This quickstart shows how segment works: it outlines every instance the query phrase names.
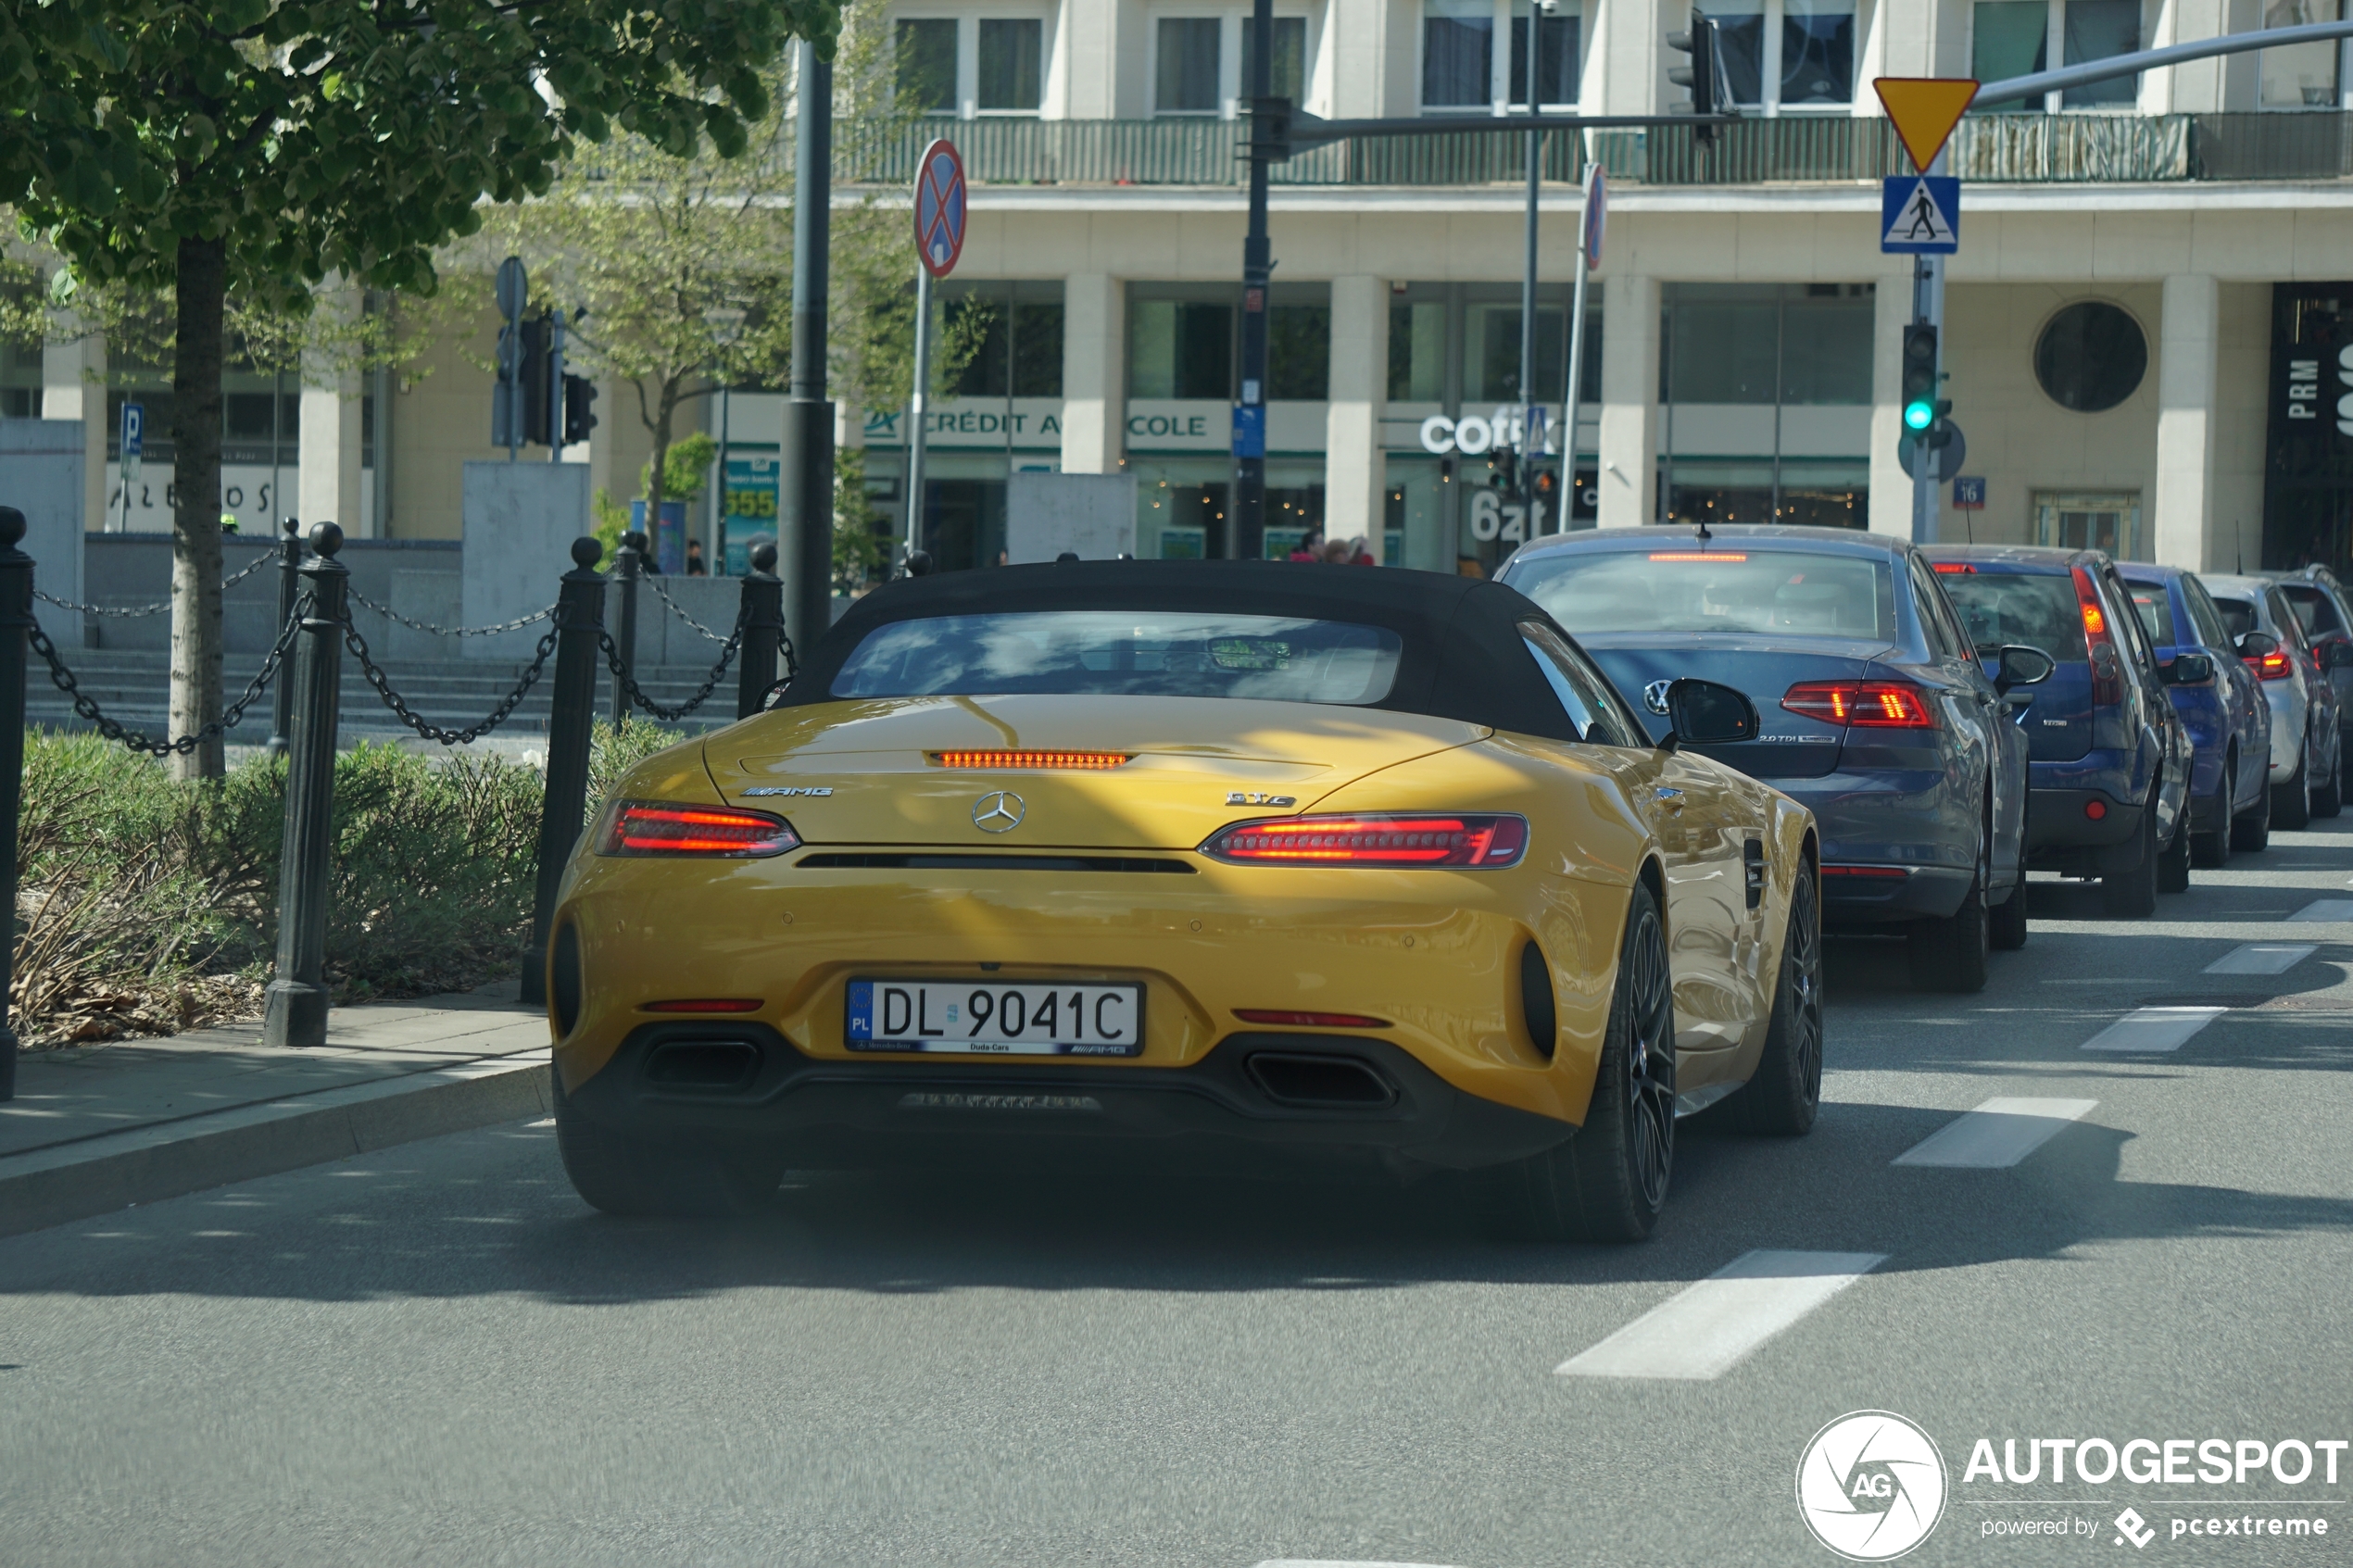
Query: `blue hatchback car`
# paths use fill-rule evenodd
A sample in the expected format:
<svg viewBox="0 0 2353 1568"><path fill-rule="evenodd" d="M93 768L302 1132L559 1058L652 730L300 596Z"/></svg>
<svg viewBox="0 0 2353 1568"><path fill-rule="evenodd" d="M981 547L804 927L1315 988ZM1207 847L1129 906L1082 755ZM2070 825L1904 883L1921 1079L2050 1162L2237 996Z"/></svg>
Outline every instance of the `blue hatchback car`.
<svg viewBox="0 0 2353 1568"><path fill-rule="evenodd" d="M2193 851L2197 865L2216 868L2225 863L2233 848L2261 850L2268 844L2271 709L2254 672L2240 656L2221 613L2198 578L2184 569L2134 562L2118 568L2162 667L2171 673L2167 694L2190 734L2195 748L2191 792ZM2184 671L2180 662L2184 656L2206 660Z"/></svg>
<svg viewBox="0 0 2353 1568"><path fill-rule="evenodd" d="M2057 673L2035 689L2021 722L2030 743L2028 866L2100 881L2103 909L2113 919L2153 914L2158 893L2187 890L2192 859L2187 809L2196 748L2165 694L2168 676L2142 626L2114 564L2103 551L1985 545L1924 546L1969 634L1982 649L2017 643L2041 648L2057 661Z"/></svg>

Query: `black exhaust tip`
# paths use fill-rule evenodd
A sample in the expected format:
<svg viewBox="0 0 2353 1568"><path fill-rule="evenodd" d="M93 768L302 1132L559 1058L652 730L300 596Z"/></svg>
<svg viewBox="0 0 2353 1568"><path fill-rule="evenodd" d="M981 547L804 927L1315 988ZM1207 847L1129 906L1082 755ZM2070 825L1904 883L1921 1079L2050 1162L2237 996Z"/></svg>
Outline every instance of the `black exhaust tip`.
<svg viewBox="0 0 2353 1568"><path fill-rule="evenodd" d="M1247 1072L1259 1088L1277 1103L1291 1107L1323 1109L1362 1109L1384 1107L1396 1103L1397 1091L1387 1078L1358 1058L1336 1055L1256 1052L1247 1058Z"/></svg>
<svg viewBox="0 0 2353 1568"><path fill-rule="evenodd" d="M761 1063L761 1051L753 1042L735 1039L684 1039L661 1042L648 1055L642 1073L648 1084L663 1088L727 1093L749 1085Z"/></svg>

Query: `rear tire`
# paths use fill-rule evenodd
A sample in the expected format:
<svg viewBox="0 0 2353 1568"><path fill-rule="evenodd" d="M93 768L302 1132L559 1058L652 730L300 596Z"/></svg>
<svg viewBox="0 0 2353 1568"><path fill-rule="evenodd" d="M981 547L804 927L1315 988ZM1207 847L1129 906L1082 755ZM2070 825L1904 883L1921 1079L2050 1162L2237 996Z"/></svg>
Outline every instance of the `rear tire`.
<svg viewBox="0 0 2353 1568"><path fill-rule="evenodd" d="M2101 894L2104 915L2110 919L2141 919L2153 914L2157 907L2159 877L2158 848L2157 838L2157 796L2155 790L2144 807L2142 826L2137 834L2140 851L2136 864L2127 872L2102 874Z"/></svg>
<svg viewBox="0 0 2353 1568"><path fill-rule="evenodd" d="M1916 989L1966 995L1982 990L1986 983L1992 935L1985 897L1991 851L1982 845L1976 873L1958 909L1952 917L1919 922L1909 932L1907 959L1911 981Z"/></svg>
<svg viewBox="0 0 2353 1568"><path fill-rule="evenodd" d="M2159 857L2158 872L2158 887L2160 894L2180 894L2189 890L2192 879L2192 819L2189 802L2185 797L2171 842Z"/></svg>
<svg viewBox="0 0 2353 1568"><path fill-rule="evenodd" d="M2271 792L2271 826L2284 831L2297 831L2309 825L2310 811L2307 783L2309 774L2308 744L2299 746L2297 770L2294 777L2275 786Z"/></svg>
<svg viewBox="0 0 2353 1568"><path fill-rule="evenodd" d="M616 1216L705 1217L750 1213L775 1192L786 1165L780 1158L772 1164L730 1158L711 1151L635 1137L600 1125L582 1115L564 1090L560 1071L550 1065L559 1151L567 1173L579 1196L596 1209Z"/></svg>
<svg viewBox="0 0 2353 1568"><path fill-rule="evenodd" d="M2233 845L2233 826L2231 810L2238 764L2235 753L2227 753L2217 784L2214 800L2208 813L2208 820L2214 824L2208 831L2192 834L2192 863L2201 869L2219 869L2227 863Z"/></svg>
<svg viewBox="0 0 2353 1568"><path fill-rule="evenodd" d="M2259 790L2257 803L2233 818L2231 832L2231 842L2233 849L2245 852L2263 852L2267 847L2271 830L2273 792L2267 784Z"/></svg>
<svg viewBox="0 0 2353 1568"><path fill-rule="evenodd" d="M1510 1236L1530 1241L1639 1241L1650 1236L1664 1204L1672 1162L1675 1117L1673 997L1666 943L1655 900L1647 887L1637 883L1630 901L1607 1028L1585 1123L1568 1141L1493 1172L1499 1221Z"/></svg>
<svg viewBox="0 0 2353 1568"><path fill-rule="evenodd" d="M1822 1067L1822 966L1816 872L1810 865L1802 866L1793 892L1771 1023L1760 1060L1750 1080L1727 1101L1734 1122L1751 1134L1795 1137L1808 1133L1818 1115Z"/></svg>
<svg viewBox="0 0 2353 1568"><path fill-rule="evenodd" d="M2345 802L2344 778L2345 761L2343 742L2340 737L2335 757L2325 785L2313 791L2310 797L2310 815L2316 818L2334 819L2341 815Z"/></svg>
<svg viewBox="0 0 2353 1568"><path fill-rule="evenodd" d="M2025 874L2021 868L2019 881L2006 900L1989 910L1989 946L1992 950L2011 951L2022 949L2029 940L2028 897Z"/></svg>

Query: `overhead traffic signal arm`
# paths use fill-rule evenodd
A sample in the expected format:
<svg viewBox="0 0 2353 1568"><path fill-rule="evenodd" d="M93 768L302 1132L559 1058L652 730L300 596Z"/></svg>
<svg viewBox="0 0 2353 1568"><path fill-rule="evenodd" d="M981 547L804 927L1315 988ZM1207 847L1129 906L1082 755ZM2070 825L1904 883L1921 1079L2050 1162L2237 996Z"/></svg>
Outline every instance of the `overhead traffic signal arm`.
<svg viewBox="0 0 2353 1568"><path fill-rule="evenodd" d="M1668 32L1665 41L1669 50L1688 56L1689 63L1669 68L1668 80L1688 92L1688 100L1672 107L1678 115L1700 121L1695 132L1703 144L1713 140L1714 124L1736 114L1724 57L1719 24L1694 6L1686 30Z"/></svg>

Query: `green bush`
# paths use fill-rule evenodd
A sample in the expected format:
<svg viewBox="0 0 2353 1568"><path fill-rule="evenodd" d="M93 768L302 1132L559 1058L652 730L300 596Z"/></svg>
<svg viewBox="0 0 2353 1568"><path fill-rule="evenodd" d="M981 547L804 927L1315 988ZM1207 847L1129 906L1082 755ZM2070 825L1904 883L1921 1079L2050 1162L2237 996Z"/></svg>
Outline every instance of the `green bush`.
<svg viewBox="0 0 2353 1568"><path fill-rule="evenodd" d="M176 783L157 761L127 753L93 734L29 732L17 870L20 892L13 997L20 1035L32 1046L168 1032L255 1011L275 947L285 776L283 762L256 759L215 782ZM514 972L530 918L544 780L539 771L490 755L429 755L366 743L338 757L326 971L338 1001L424 995L470 988ZM591 759L591 809L627 768L680 737L656 725L597 726Z"/></svg>

